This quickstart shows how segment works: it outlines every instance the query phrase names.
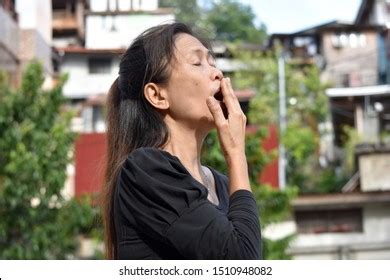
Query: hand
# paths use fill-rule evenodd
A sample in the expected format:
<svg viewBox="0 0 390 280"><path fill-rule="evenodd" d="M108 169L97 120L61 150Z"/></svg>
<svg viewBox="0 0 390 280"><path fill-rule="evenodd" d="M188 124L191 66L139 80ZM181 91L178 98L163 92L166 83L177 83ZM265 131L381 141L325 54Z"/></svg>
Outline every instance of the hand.
<svg viewBox="0 0 390 280"><path fill-rule="evenodd" d="M231 85L230 78L223 78L221 82L221 91L223 95L223 101L218 101L212 96L208 97L207 102L208 107L214 119L222 149L225 157L228 161L234 158L245 156L245 132L247 119L241 108L238 100L234 93ZM227 117L225 118L222 107L226 105L227 113Z"/></svg>

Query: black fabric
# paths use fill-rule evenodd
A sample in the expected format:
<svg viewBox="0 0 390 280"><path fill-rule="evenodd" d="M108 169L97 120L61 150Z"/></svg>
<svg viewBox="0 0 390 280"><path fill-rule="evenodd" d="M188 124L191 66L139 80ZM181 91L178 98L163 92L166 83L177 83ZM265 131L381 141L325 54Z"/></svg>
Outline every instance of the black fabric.
<svg viewBox="0 0 390 280"><path fill-rule="evenodd" d="M118 259L261 259L261 237L258 213L254 196L250 191L244 190L235 191L229 198L228 185L228 177L209 167L214 175L219 203L218 207L207 199L208 193L207 189L190 174L178 158L165 151L153 148L139 148L132 152L124 163L118 178L114 201L115 225L117 236Z"/></svg>

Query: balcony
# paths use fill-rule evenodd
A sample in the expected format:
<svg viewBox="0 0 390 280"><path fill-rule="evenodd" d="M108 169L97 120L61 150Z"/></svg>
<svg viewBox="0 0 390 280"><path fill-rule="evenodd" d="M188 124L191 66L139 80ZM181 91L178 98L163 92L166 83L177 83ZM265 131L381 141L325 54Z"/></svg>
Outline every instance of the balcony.
<svg viewBox="0 0 390 280"><path fill-rule="evenodd" d="M59 31L70 30L75 30L75 31L79 28L77 18L75 13L71 13L65 10L63 11L53 11L53 23L52 21L53 26L53 30Z"/></svg>

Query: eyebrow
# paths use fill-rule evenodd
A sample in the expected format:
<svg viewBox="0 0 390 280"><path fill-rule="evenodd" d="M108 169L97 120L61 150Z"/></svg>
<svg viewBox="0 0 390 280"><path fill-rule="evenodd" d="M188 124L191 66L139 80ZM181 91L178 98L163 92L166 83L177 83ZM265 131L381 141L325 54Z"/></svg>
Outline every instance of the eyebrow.
<svg viewBox="0 0 390 280"><path fill-rule="evenodd" d="M196 49L192 49L190 52L191 54L194 53L201 53L203 55L205 51L203 50L205 49L198 48L194 48ZM210 50L207 49L207 58L214 58L214 57Z"/></svg>

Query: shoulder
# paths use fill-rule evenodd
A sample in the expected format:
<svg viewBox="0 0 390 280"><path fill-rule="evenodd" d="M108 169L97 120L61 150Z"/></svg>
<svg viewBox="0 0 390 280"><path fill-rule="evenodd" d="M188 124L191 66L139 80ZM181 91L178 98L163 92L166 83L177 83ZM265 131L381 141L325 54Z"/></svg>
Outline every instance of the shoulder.
<svg viewBox="0 0 390 280"><path fill-rule="evenodd" d="M129 154L127 158L127 162L128 160L137 162L138 161L142 161L148 159L154 160L156 159L163 160L167 160L168 154L168 153L164 151L157 148L149 147L141 147L136 149Z"/></svg>
<svg viewBox="0 0 390 280"><path fill-rule="evenodd" d="M150 202L154 205L159 205L163 203L167 205L175 205L175 207L186 207L193 202L201 198L206 197L206 191L200 188L186 171L177 158L165 151L154 148L146 148L142 147L135 150L128 155L119 173L118 188L119 195L123 197L137 205L141 202L150 206Z"/></svg>
<svg viewBox="0 0 390 280"><path fill-rule="evenodd" d="M186 186L191 182L191 178L184 167L176 157L165 151L155 148L147 147L143 147L134 150L133 152L128 155L122 166L120 174L120 178L134 186L134 185L138 185L144 188L153 186L166 184L173 187L185 184Z"/></svg>
<svg viewBox="0 0 390 280"><path fill-rule="evenodd" d="M177 158L173 156L167 152L156 148L150 147L142 147L136 149L128 155L123 165L123 169L139 169L147 172L152 171L161 171L161 169L176 169L180 170L180 163Z"/></svg>

